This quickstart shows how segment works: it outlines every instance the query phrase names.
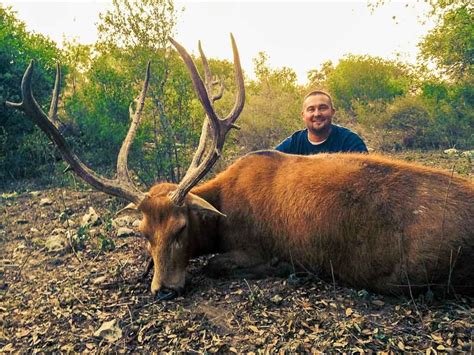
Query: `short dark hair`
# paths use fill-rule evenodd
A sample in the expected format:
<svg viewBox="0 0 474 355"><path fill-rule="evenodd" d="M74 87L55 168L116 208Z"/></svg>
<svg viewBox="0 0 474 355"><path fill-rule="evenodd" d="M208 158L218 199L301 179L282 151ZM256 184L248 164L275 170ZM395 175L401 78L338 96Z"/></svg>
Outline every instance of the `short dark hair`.
<svg viewBox="0 0 474 355"><path fill-rule="evenodd" d="M332 102L332 97L327 92L319 90L309 92L305 97L304 96L303 103L308 97L320 95L326 96L329 99L330 103L332 109L334 109L333 100Z"/></svg>

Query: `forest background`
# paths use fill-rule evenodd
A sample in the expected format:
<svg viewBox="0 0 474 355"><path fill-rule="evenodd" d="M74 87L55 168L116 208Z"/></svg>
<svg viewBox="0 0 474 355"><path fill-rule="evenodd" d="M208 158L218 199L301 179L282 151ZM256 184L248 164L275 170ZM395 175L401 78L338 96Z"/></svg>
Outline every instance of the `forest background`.
<svg viewBox="0 0 474 355"><path fill-rule="evenodd" d="M114 0L112 9L101 14L98 26L99 37L95 45L84 45L70 40L59 45L45 36L29 32L10 7L0 5L0 188L5 189L29 179L43 185L72 183L72 175L63 175L65 167L56 149L40 131L22 114L5 106L5 100L19 102L21 78L30 60L36 60L33 89L37 100L47 113L55 75L55 64L60 61L62 67L62 85L59 117L61 129L76 153L94 170L107 174L114 170L117 154L130 122L129 107L138 95L144 78L146 63L152 60L152 77L142 122L130 154L131 169L140 183L149 186L156 181L178 182L186 169L199 139L204 113L194 93L188 73L181 59L170 46L168 36L174 34L177 12L172 0ZM473 86L474 26L473 5L464 0L426 0L431 6L430 16L435 19L436 25L419 43L420 55L416 65L372 56L348 54L336 63L328 61L308 73L308 82L304 85L299 84L295 72L290 67L271 68L268 63L268 55L262 51L254 60L255 79L246 78L246 104L238 123L243 128L232 133L225 144L224 159L215 170L219 170L230 161L250 151L272 148L295 130L303 127L300 118L302 96L310 90L323 89L332 93L337 110L336 123L349 127L362 135L371 149L382 152L415 149L424 150L454 148L472 150L474 146L474 90ZM232 62L210 58L211 71L225 84L224 96L216 103L219 113L227 113L234 102L235 87ZM201 58L195 58L198 68L203 71ZM374 6L383 6L383 0L379 0Z"/></svg>

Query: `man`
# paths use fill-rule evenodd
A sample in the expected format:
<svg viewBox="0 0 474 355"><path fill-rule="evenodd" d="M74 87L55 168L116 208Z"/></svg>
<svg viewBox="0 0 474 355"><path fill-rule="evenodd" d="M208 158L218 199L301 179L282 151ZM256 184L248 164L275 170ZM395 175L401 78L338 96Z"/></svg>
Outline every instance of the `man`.
<svg viewBox="0 0 474 355"><path fill-rule="evenodd" d="M275 149L284 153L306 155L321 153L350 152L361 152L368 153L367 148L364 142L357 134L346 128L332 124L332 120L335 114L335 112L330 95L322 91L314 91L306 95L303 102L303 109L301 113L302 118L306 126L306 129L297 131L278 145Z"/></svg>

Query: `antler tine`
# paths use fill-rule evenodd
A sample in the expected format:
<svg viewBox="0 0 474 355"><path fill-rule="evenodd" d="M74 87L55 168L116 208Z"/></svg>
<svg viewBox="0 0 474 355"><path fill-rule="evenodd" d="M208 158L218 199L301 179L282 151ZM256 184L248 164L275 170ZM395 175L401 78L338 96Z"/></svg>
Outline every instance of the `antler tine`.
<svg viewBox="0 0 474 355"><path fill-rule="evenodd" d="M191 57L183 47L172 38L170 36L169 39L181 56L187 67L190 73L193 84L196 92L200 101L204 108L206 113L211 121L217 122L218 118L213 108L206 89L205 85L202 80L193 61Z"/></svg>
<svg viewBox="0 0 474 355"><path fill-rule="evenodd" d="M205 110L207 118L204 121L199 146L188 170L176 190L169 194L170 199L177 205L182 205L185 197L188 192L212 167L220 156L222 151L226 135L230 128L237 127L233 123L242 111L245 98L245 89L243 83L243 77L236 45L233 36L231 36L234 58L235 73L239 91L236 102L233 109L226 119L220 119L215 112L209 97L209 93L200 76L192 59L183 47L171 38L170 40L180 54L188 68L196 91L201 102ZM206 80L211 89L212 85L207 59L203 59L203 63L205 68ZM206 142L209 138L210 141L209 148L205 157L201 159L204 153ZM201 47L199 43L199 49L202 55L204 55Z"/></svg>
<svg viewBox="0 0 474 355"><path fill-rule="evenodd" d="M59 98L60 91L61 73L61 69L59 63L56 63L56 74L54 87L49 111L48 116L54 125L58 128L58 120L57 113Z"/></svg>
<svg viewBox="0 0 474 355"><path fill-rule="evenodd" d="M106 179L94 172L82 163L78 157L72 152L65 140L57 128L40 107L33 96L31 86L34 63L33 59L26 70L21 83L22 102L18 103L6 102L7 106L21 110L48 136L50 140L54 142L59 150L63 158L70 166L75 173L86 182L95 188L106 193L123 198L138 205L146 195L141 192L134 186L115 180Z"/></svg>
<svg viewBox="0 0 474 355"><path fill-rule="evenodd" d="M184 48L170 37L170 40L182 57L190 73L195 89L202 104L206 112L206 116L203 123L199 144L189 168L188 169L183 180L194 170L198 167L201 162L205 149L205 148L210 126L212 124L215 132L218 128L217 122L219 120L216 114L209 99L209 95L212 89L212 78L207 59L202 49L201 43L199 40L198 45L199 51L202 58L205 76L205 82L204 84L191 57Z"/></svg>
<svg viewBox="0 0 474 355"><path fill-rule="evenodd" d="M223 81L218 79L217 76L213 78L210 70L209 63L206 57L202 48L201 41L198 41L198 46L201 58L203 63L205 78L204 82L208 93L208 95L212 95L211 103L212 103L218 100L222 97L224 88ZM212 96L213 86L220 84L220 88L218 93Z"/></svg>
<svg viewBox="0 0 474 355"><path fill-rule="evenodd" d="M232 46L234 59L234 72L238 90L236 100L233 108L229 114L225 119L226 125L231 127L240 114L243 109L245 101L245 89L243 75L241 67L240 59L237 47L233 36L234 35L230 34Z"/></svg>
<svg viewBox="0 0 474 355"><path fill-rule="evenodd" d="M224 90L224 83L223 79L221 79L217 78L217 79L213 81L213 85L217 85L220 84L219 90L217 94L216 94L212 97L212 101L214 102L222 98L222 97Z"/></svg>
<svg viewBox="0 0 474 355"><path fill-rule="evenodd" d="M198 47L202 61L204 69L205 79L205 85L209 96L210 95L212 94L212 85L213 87L212 80L212 75L210 70L208 61L204 53L202 48L201 41L198 41Z"/></svg>
<svg viewBox="0 0 474 355"><path fill-rule="evenodd" d="M199 144L192 161L188 170L189 171L197 167L200 163L203 155L205 151L206 143L210 124L208 118L206 114L203 124ZM202 61L204 69L205 79L205 84L208 95L211 95L212 93L213 86L219 83L216 79L213 80L208 61L202 48L201 41L198 41L198 47ZM213 95L211 101L213 103L218 100L222 97L224 87L221 81L221 87L220 91L217 95Z"/></svg>
<svg viewBox="0 0 474 355"><path fill-rule="evenodd" d="M149 84L151 72L151 62L149 61L147 65L145 79L142 90L138 99L136 108L135 112L131 118L132 121L125 139L124 140L120 149L117 161L117 178L127 182L133 184L130 178L127 165L128 165L128 156L131 145L135 137L138 126L140 122L144 106L147 91ZM131 106L130 109L131 112Z"/></svg>

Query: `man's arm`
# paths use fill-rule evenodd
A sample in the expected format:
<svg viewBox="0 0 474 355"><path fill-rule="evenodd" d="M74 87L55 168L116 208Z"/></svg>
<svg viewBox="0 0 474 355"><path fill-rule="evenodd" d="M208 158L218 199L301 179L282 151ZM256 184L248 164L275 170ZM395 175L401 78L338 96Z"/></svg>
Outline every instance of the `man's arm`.
<svg viewBox="0 0 474 355"><path fill-rule="evenodd" d="M275 148L275 150L285 153L291 153L291 145L292 137L288 137L278 145Z"/></svg>

